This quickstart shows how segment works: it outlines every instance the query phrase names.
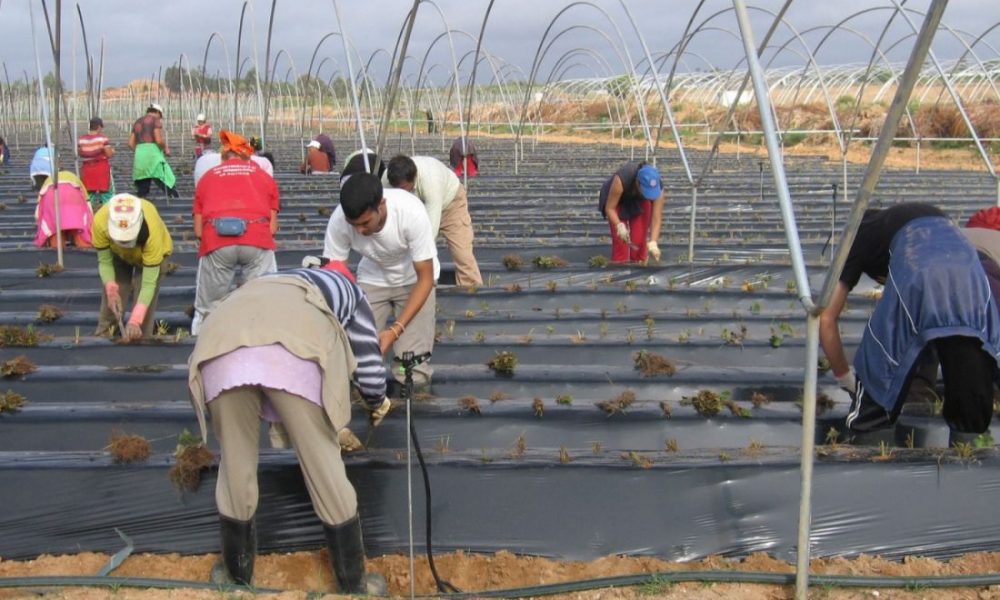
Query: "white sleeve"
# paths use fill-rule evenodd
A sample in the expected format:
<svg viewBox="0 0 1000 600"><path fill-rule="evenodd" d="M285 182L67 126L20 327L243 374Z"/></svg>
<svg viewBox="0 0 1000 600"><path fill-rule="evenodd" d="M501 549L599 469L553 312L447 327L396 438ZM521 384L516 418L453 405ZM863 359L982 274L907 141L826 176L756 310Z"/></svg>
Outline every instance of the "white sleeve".
<svg viewBox="0 0 1000 600"><path fill-rule="evenodd" d="M331 216L327 226L324 242L323 256L330 259L344 261L348 259L351 247L351 226L347 223L341 207L339 205Z"/></svg>
<svg viewBox="0 0 1000 600"><path fill-rule="evenodd" d="M426 212L419 203L415 206L420 210L410 211L405 229L406 240L412 261L417 262L434 259L437 255L437 251L434 238L432 233L430 220Z"/></svg>

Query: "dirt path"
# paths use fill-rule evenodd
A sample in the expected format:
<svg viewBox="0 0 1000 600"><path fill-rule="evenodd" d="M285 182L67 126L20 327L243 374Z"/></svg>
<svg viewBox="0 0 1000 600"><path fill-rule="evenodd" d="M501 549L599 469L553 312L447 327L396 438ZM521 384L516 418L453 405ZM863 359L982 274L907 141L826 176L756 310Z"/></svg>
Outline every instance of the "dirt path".
<svg viewBox="0 0 1000 600"><path fill-rule="evenodd" d="M792 566L759 553L738 561L712 557L693 563L675 563L653 558L610 556L586 563L517 556L505 551L490 555L457 553L439 555L434 559L440 575L464 591L513 588L641 573L695 570L727 570L792 573ZM909 558L899 563L868 556L814 560L812 568L814 574L913 576L971 575L1000 572L1000 553L973 553L945 562L923 558ZM289 590L280 594L257 594L263 598L305 600L310 592L324 592L334 589L325 551L262 555L257 559L255 581L259 587ZM553 597L592 600L611 600L641 598L737 598L751 600L775 600L793 597L793 587L751 584L715 584L697 583L659 583L626 588L606 588ZM130 557L114 572L114 576L206 581L216 555L184 556L143 554ZM819 599L912 599L977 600L1000 599L1000 586L973 588L852 589L816 586L810 596ZM95 574L107 560L108 554L82 553L78 555L44 556L28 561L0 561L0 577ZM87 599L100 598L161 600L169 598L212 599L251 596L247 594L231 595L209 590L170 590L65 588L45 590L45 598ZM391 594L401 596L409 593L408 557L396 555L369 559L368 569L386 574ZM436 590L425 560L418 560L416 593L429 595ZM38 598L40 590L20 589L0 589L0 600Z"/></svg>

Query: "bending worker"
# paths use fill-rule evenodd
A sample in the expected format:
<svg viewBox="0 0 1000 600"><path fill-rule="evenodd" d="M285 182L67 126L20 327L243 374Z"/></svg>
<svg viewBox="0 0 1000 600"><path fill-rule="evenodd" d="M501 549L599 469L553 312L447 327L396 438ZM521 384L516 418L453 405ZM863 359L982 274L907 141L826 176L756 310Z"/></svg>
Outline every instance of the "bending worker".
<svg viewBox="0 0 1000 600"><path fill-rule="evenodd" d="M211 414L213 430L222 450L215 495L220 519L223 572L214 568L213 580L251 585L256 553L255 513L258 505L258 449L261 419L280 423L297 455L312 504L321 521L339 594L385 594L384 578L365 574L365 558L356 492L346 475L337 433L347 425L351 417L350 383L359 390L373 426L377 426L389 411L391 402L385 398L385 372L370 306L344 264L333 261L324 269L297 269L252 279L227 297L204 321L189 362L189 390L204 440L206 432L205 411Z"/></svg>
<svg viewBox="0 0 1000 600"><path fill-rule="evenodd" d="M130 317L120 333L128 341L152 335L159 289L163 274L162 263L172 252L172 238L153 203L129 194L117 194L94 215L91 243L97 252L99 274L104 285L96 335L109 335L113 326L120 327L124 312L123 299L130 299L133 303Z"/></svg>
<svg viewBox="0 0 1000 600"><path fill-rule="evenodd" d="M603 184L600 192L599 211L609 222L612 242L611 263L646 262L650 256L657 263L662 255L657 243L661 230L663 209L665 198L661 177L657 168L643 162L633 161L625 164Z"/></svg>
<svg viewBox="0 0 1000 600"><path fill-rule="evenodd" d="M480 286L483 282L479 267L473 252L474 233L469 212L466 188L455 174L442 162L432 157L398 155L391 159L382 178L383 184L405 190L417 196L423 203L431 222L432 238L436 240L439 230L444 236L455 263L456 285L469 287Z"/></svg>
<svg viewBox="0 0 1000 600"><path fill-rule="evenodd" d="M866 210L836 289L820 320L820 340L837 382L853 397L846 423L851 432L864 433L891 427L899 416L915 373L936 355L942 366L945 394L942 414L951 431L949 443L968 442L988 429L993 411L993 387L998 375L998 354L1000 350L1000 319L988 279L974 247L939 209L930 204L904 203L884 209ZM838 322L850 291L856 286L863 273L887 287L870 318L850 368L844 352Z"/></svg>

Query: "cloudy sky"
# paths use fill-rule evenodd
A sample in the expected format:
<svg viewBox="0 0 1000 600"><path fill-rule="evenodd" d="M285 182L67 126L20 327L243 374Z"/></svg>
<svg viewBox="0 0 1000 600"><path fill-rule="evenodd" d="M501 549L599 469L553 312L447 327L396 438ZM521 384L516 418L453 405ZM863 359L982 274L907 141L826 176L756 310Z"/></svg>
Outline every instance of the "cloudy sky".
<svg viewBox="0 0 1000 600"><path fill-rule="evenodd" d="M97 54L102 38L105 46L105 87L119 85L129 80L151 76L182 59L200 66L209 38L217 32L207 60L207 72L227 74L226 50L234 62L242 0L80 0L63 3L62 68L64 82L72 86L75 47L78 86L83 86L83 47L76 7L82 9L92 56ZM542 77L546 77L561 56L577 48L587 49L564 63L566 78L587 77L625 71L608 41L624 36L633 60L640 60L643 51L621 2L628 6L653 56L668 51L676 44L698 2L694 0L588 0L566 10L553 24L550 37L562 32L542 66ZM384 78L393 47L412 0L338 0L342 21L339 25L333 0L279 0L275 14L271 54L284 50L276 71L277 80L305 72L317 44L327 33L343 30L362 61L371 61L374 76ZM814 46L827 27L861 10L873 9L848 22L858 33L836 33L816 57L822 65L867 61L872 49L861 36L875 39L891 13L891 0L795 0L786 20ZM447 28L455 31L452 39L458 60L476 46L466 34L477 35L488 3L484 0L438 0L421 3L408 53L413 59L406 71L413 74L426 54L432 82L445 84L452 59L447 38L438 39ZM546 29L570 0L496 0L485 34L484 48L498 61L527 72ZM0 0L0 40L4 40L1 60L11 79L35 76L35 62L29 6L34 6L37 41L43 73L53 70L41 4L38 0ZM718 13L691 45L681 70L734 67L743 54L739 40L728 33L738 31L728 0L707 0L696 21L700 23ZM963 49L955 34L970 42L1000 20L1000 3L996 0L958 0L951 2L943 19L956 33L938 32L933 51L942 59L957 58ZM259 0L247 10L242 57L257 55L263 61L271 2ZM330 36L317 53L324 79L346 68L340 37ZM902 40L889 55L893 60L904 61L911 45L910 28L902 18L895 19L886 46ZM779 10L779 0L756 0L751 11L758 40L770 22L766 12ZM997 57L993 48L1000 48L1000 26L977 47L983 59ZM801 64L801 46L792 43L774 64ZM922 14L930 0L911 0L904 5ZM786 28L775 37L780 45L792 35ZM54 18L55 0L48 0L49 15ZM921 14L909 15L919 28ZM353 69L360 68L352 54Z"/></svg>

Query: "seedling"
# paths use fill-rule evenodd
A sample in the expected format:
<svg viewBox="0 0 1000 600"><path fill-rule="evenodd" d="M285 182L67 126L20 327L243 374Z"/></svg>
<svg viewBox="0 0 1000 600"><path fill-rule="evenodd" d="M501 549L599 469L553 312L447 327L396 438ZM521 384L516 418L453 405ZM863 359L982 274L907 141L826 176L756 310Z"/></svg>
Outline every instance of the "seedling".
<svg viewBox="0 0 1000 600"><path fill-rule="evenodd" d="M631 461L638 467L645 469L650 469L653 463L650 458L635 451L630 451L622 456L623 459Z"/></svg>
<svg viewBox="0 0 1000 600"><path fill-rule="evenodd" d="M535 397L532 402L532 409L535 417L540 418L544 417L544 403L541 398Z"/></svg>
<svg viewBox="0 0 1000 600"><path fill-rule="evenodd" d="M691 333L690 329L683 329L678 335L678 342L681 344L686 344L690 342Z"/></svg>
<svg viewBox="0 0 1000 600"><path fill-rule="evenodd" d="M490 400L492 404L496 402L505 400L510 399L510 395L500 390L494 390L490 395Z"/></svg>
<svg viewBox="0 0 1000 600"><path fill-rule="evenodd" d="M446 328L446 333L449 338L452 339L454 338L454 332L456 324L455 320L447 320L445 324Z"/></svg>
<svg viewBox="0 0 1000 600"><path fill-rule="evenodd" d="M606 413L609 417L617 413L626 411L626 409L634 403L636 399L635 393L627 388L620 394L614 398L596 403L596 405Z"/></svg>
<svg viewBox="0 0 1000 600"><path fill-rule="evenodd" d="M40 263L36 270L36 275L40 278L46 278L53 274L61 273L64 269L61 265L57 264Z"/></svg>
<svg viewBox="0 0 1000 600"><path fill-rule="evenodd" d="M155 334L161 336L169 334L169 323L165 320L160 320L156 322Z"/></svg>
<svg viewBox="0 0 1000 600"><path fill-rule="evenodd" d="M517 356L513 352L508 351L496 352L498 353L485 364L497 374L504 375L513 375L518 362Z"/></svg>
<svg viewBox="0 0 1000 600"><path fill-rule="evenodd" d="M890 460L893 456L894 451L892 447L883 439L879 444L879 455L874 460L881 461L885 461Z"/></svg>
<svg viewBox="0 0 1000 600"><path fill-rule="evenodd" d="M185 428L178 437L178 444L174 453L175 462L169 472L170 481L181 491L196 491L200 484L202 472L213 464L215 458L199 437L192 434Z"/></svg>
<svg viewBox="0 0 1000 600"><path fill-rule="evenodd" d="M647 340L652 340L654 336L655 332L655 320L651 315L647 315L644 319L644 323L646 327L646 332Z"/></svg>
<svg viewBox="0 0 1000 600"><path fill-rule="evenodd" d="M751 418L752 414L749 409L740 406L734 401L730 400L725 402L725 406L729 409L732 415L742 418Z"/></svg>
<svg viewBox="0 0 1000 600"><path fill-rule="evenodd" d="M555 334L556 329L555 326L551 325L547 325L546 328L546 332L550 337L554 332Z"/></svg>
<svg viewBox="0 0 1000 600"><path fill-rule="evenodd" d="M522 286L516 282L514 283L508 284L505 288L508 292L513 293L520 293L522 290Z"/></svg>
<svg viewBox="0 0 1000 600"><path fill-rule="evenodd" d="M509 271L515 271L520 270L523 266L524 262L521 256L517 254L508 254L503 256L501 260L505 268Z"/></svg>
<svg viewBox="0 0 1000 600"><path fill-rule="evenodd" d="M45 323L51 323L60 319L64 314L62 310L57 306L49 304L44 304L39 306L36 319L40 322Z"/></svg>
<svg viewBox="0 0 1000 600"><path fill-rule="evenodd" d="M174 340L175 343L179 343L183 339L190 336L190 332L184 328L179 327L175 329Z"/></svg>
<svg viewBox="0 0 1000 600"><path fill-rule="evenodd" d="M332 213L333 212L332 208L328 207L319 207L317 210L319 216L324 217L329 217Z"/></svg>
<svg viewBox="0 0 1000 600"><path fill-rule="evenodd" d="M585 333L581 330L577 330L576 334L570 337L571 343L576 344L581 344L585 342L587 338Z"/></svg>
<svg viewBox="0 0 1000 600"><path fill-rule="evenodd" d="M635 335L634 331L630 328L629 328L626 333L626 342L628 345L632 345L634 343L635 339Z"/></svg>
<svg viewBox="0 0 1000 600"><path fill-rule="evenodd" d="M837 447L840 435L840 431L834 427L831 426L827 432L825 438L826 443L832 447Z"/></svg>
<svg viewBox="0 0 1000 600"><path fill-rule="evenodd" d="M298 221L301 223L305 223L307 221L307 217L305 213L299 213L298 217Z"/></svg>
<svg viewBox="0 0 1000 600"><path fill-rule="evenodd" d="M751 397L751 402L754 408L759 408L762 406L771 402L771 398L767 395L763 393L759 392L754 392Z"/></svg>
<svg viewBox="0 0 1000 600"><path fill-rule="evenodd" d="M668 419L672 419L672 409L669 401L663 400L665 401L660 401L659 405L663 414L664 418Z"/></svg>
<svg viewBox="0 0 1000 600"><path fill-rule="evenodd" d="M553 293L557 290L558 286L558 282L554 280L551 280L547 281L546 286L547 290L551 293Z"/></svg>
<svg viewBox="0 0 1000 600"><path fill-rule="evenodd" d="M8 378L19 377L29 374L37 370L37 366L23 354L13 359L3 362L0 368L0 373L4 377Z"/></svg>
<svg viewBox="0 0 1000 600"><path fill-rule="evenodd" d="M905 443L907 448L911 450L915 448L915 429L911 429L906 437Z"/></svg>
<svg viewBox="0 0 1000 600"><path fill-rule="evenodd" d="M522 343L529 344L533 343L533 334L534 328L530 328L527 334L523 335L519 338Z"/></svg>
<svg viewBox="0 0 1000 600"><path fill-rule="evenodd" d="M175 262L169 261L164 264L163 268L166 275L171 275L175 273L181 266Z"/></svg>
<svg viewBox="0 0 1000 600"><path fill-rule="evenodd" d="M120 431L114 431L111 435L109 444L106 448L112 456L113 462L120 464L128 464L142 462L146 461L152 453L151 446L148 440L141 436L137 435L130 435Z"/></svg>
<svg viewBox="0 0 1000 600"><path fill-rule="evenodd" d="M699 414L704 417L712 417L719 413L723 405L723 401L720 395L710 390L701 390L692 398L685 397L680 403L692 405Z"/></svg>
<svg viewBox="0 0 1000 600"><path fill-rule="evenodd" d="M628 309L628 308L625 302L618 302L616 305L616 312L619 314L624 314Z"/></svg>
<svg viewBox="0 0 1000 600"><path fill-rule="evenodd" d="M31 347L36 346L42 341L52 340L51 336L40 334L36 332L33 326L29 325L23 328L18 326L10 325L0 325L0 347L5 346L24 346Z"/></svg>
<svg viewBox="0 0 1000 600"><path fill-rule="evenodd" d="M553 312L554 316L556 320L560 319L561 315L561 307L556 307ZM549 283L553 283L555 282L551 282Z"/></svg>
<svg viewBox="0 0 1000 600"><path fill-rule="evenodd" d="M761 305L760 301L755 301L751 303L749 309L750 313L754 315L759 315L761 311Z"/></svg>
<svg viewBox="0 0 1000 600"><path fill-rule="evenodd" d="M486 335L485 331L481 330L474 331L473 340L478 343L485 343Z"/></svg>
<svg viewBox="0 0 1000 600"><path fill-rule="evenodd" d="M603 339L607 336L609 328L608 323L603 321L598 325L599 335L599 339Z"/></svg>
<svg viewBox="0 0 1000 600"><path fill-rule="evenodd" d="M720 462L726 462L732 459L731 458L730 455L726 452L724 451L719 453L718 457L719 457Z"/></svg>
<svg viewBox="0 0 1000 600"><path fill-rule="evenodd" d="M639 587L639 594L643 596L662 596L666 591L670 589L673 584L673 582L654 575Z"/></svg>
<svg viewBox="0 0 1000 600"><path fill-rule="evenodd" d="M591 268L605 268L609 263L609 259L602 255L596 255L589 258L588 263Z"/></svg>
<svg viewBox="0 0 1000 600"><path fill-rule="evenodd" d="M23 395L17 393L12 390L8 389L6 393L0 394L0 414L9 413L13 413L19 411L27 401Z"/></svg>
<svg viewBox="0 0 1000 600"><path fill-rule="evenodd" d="M492 459L487 448L483 447L481 450L481 461L486 464L491 463L493 459Z"/></svg>
<svg viewBox="0 0 1000 600"><path fill-rule="evenodd" d="M676 367L670 360L660 355L643 350L633 354L634 368L642 373L643 377L652 377L662 375L673 376L676 372Z"/></svg>
<svg viewBox="0 0 1000 600"><path fill-rule="evenodd" d="M627 280L624 284L624 288L626 292L632 293L638 289L638 281L634 280Z"/></svg>
<svg viewBox="0 0 1000 600"><path fill-rule="evenodd" d="M515 440L512 450L510 452L510 456L513 458L519 458L523 457L526 451L526 439L524 433L520 433Z"/></svg>
<svg viewBox="0 0 1000 600"><path fill-rule="evenodd" d="M604 450L603 445L600 441L596 441L592 443L592 452L595 454L602 454Z"/></svg>
<svg viewBox="0 0 1000 600"><path fill-rule="evenodd" d="M464 314L464 316L468 319L472 319L476 316L476 312L475 311L471 309L467 309Z"/></svg>
<svg viewBox="0 0 1000 600"><path fill-rule="evenodd" d="M797 285L795 280L786 280L786 291L790 294L795 294L797 291Z"/></svg>
<svg viewBox="0 0 1000 600"><path fill-rule="evenodd" d="M958 458L965 460L971 459L973 457L975 448L971 442L956 442L952 445Z"/></svg>
<svg viewBox="0 0 1000 600"><path fill-rule="evenodd" d="M546 255L538 255L531 261L538 269L549 269L568 266L568 262L563 259L554 255L544 256Z"/></svg>
<svg viewBox="0 0 1000 600"><path fill-rule="evenodd" d="M763 445L760 441L755 439L751 439L748 446L746 450L747 455L754 457L759 455L763 449Z"/></svg>
<svg viewBox="0 0 1000 600"><path fill-rule="evenodd" d="M678 442L675 438L671 438L665 441L665 450L668 452L675 453L679 451L679 446Z"/></svg>
<svg viewBox="0 0 1000 600"><path fill-rule="evenodd" d="M559 455L559 460L561 464L568 464L570 461L570 456L568 450L565 446L560 446Z"/></svg>
<svg viewBox="0 0 1000 600"><path fill-rule="evenodd" d="M446 436L442 435L436 440L435 444L435 448L438 453L442 455L446 454L450 452L450 436Z"/></svg>
<svg viewBox="0 0 1000 600"><path fill-rule="evenodd" d="M459 404L462 409L463 410L476 415L481 415L481 409L478 400L473 396L465 396L459 399Z"/></svg>

